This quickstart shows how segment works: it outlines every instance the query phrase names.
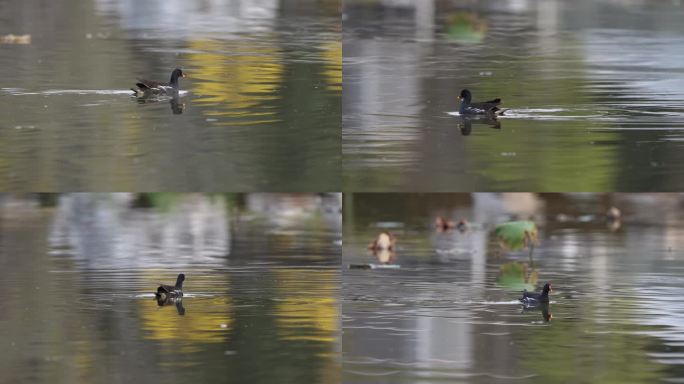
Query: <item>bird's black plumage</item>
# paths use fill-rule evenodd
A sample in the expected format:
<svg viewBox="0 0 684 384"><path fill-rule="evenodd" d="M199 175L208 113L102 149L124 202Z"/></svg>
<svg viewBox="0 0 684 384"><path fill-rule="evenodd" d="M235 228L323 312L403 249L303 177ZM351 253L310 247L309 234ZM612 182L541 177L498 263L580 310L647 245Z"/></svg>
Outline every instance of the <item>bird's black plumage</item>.
<svg viewBox="0 0 684 384"><path fill-rule="evenodd" d="M501 99L497 98L489 101L472 103L472 93L468 89L463 89L459 96L461 103L459 109L459 114L464 115L493 114L492 115L500 114L503 112L497 106L501 103Z"/></svg>
<svg viewBox="0 0 684 384"><path fill-rule="evenodd" d="M163 284L159 286L155 295L158 299L160 298L164 299L172 297L182 297L183 295L182 286L186 276L182 273L178 275L177 280L175 286L165 285Z"/></svg>
<svg viewBox="0 0 684 384"><path fill-rule="evenodd" d="M518 299L523 305L528 306L537 306L544 303L549 303L549 292L552 291L551 284L547 282L544 286L541 293L528 292L525 290L522 297Z"/></svg>
<svg viewBox="0 0 684 384"><path fill-rule="evenodd" d="M184 77L186 76L181 69L176 68L172 73L169 83L160 82L152 80L141 79L137 79L136 88L130 88L134 92L134 96L142 97L171 95L169 96L177 95L179 89L179 85L178 81L179 77Z"/></svg>

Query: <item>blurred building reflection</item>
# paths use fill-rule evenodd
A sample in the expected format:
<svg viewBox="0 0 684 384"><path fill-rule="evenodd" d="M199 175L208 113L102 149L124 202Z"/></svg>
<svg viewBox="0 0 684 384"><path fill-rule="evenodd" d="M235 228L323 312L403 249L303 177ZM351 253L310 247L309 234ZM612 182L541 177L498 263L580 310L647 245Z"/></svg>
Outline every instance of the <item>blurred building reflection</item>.
<svg viewBox="0 0 684 384"><path fill-rule="evenodd" d="M242 0L234 1L212 0L197 2L189 2L181 0L160 0L144 1L126 0L122 1L102 0L97 0L95 5L98 12L116 16L122 28L133 30L153 30L157 33L163 33L166 38L188 38L194 35L266 31L271 29L274 22L278 15L280 0ZM156 35L149 34L148 38Z"/></svg>
<svg viewBox="0 0 684 384"><path fill-rule="evenodd" d="M322 216L327 225L334 229L341 230L342 224L341 215L342 193L316 194L282 194L260 193L252 193L247 195L246 200L246 207L249 211L261 214L266 217L273 223L280 226L295 226L300 225L303 219L308 219L318 215Z"/></svg>
<svg viewBox="0 0 684 384"><path fill-rule="evenodd" d="M226 257L230 252L230 235L229 216L224 199L199 194L175 195L164 211L158 208L142 211L130 208L135 195L126 193L114 194L77 194L62 195L53 220L49 241L54 254L67 254L94 267L147 267L165 265L171 260L177 265L201 262L216 262L216 258Z"/></svg>

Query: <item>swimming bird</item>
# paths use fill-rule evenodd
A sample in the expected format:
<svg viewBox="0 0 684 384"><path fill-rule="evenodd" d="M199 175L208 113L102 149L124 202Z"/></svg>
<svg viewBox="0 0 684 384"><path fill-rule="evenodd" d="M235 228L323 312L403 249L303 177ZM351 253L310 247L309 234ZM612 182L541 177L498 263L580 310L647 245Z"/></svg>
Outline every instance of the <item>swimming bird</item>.
<svg viewBox="0 0 684 384"><path fill-rule="evenodd" d="M134 92L134 96L141 97L173 95L177 95L179 89L178 78L186 76L181 69L177 68L173 70L169 83L160 82L151 80L137 79L136 88L130 88Z"/></svg>
<svg viewBox="0 0 684 384"><path fill-rule="evenodd" d="M435 220L435 228L440 232L445 232L452 229L456 228L456 224L452 221L444 218L440 216L438 216Z"/></svg>
<svg viewBox="0 0 684 384"><path fill-rule="evenodd" d="M610 222L616 221L620 221L621 219L621 211L617 208L613 206L613 207L610 208L606 214L606 220Z"/></svg>
<svg viewBox="0 0 684 384"><path fill-rule="evenodd" d="M386 250L395 250L396 242L396 237L389 232L381 232L372 243L369 244L368 249L375 251Z"/></svg>
<svg viewBox="0 0 684 384"><path fill-rule="evenodd" d="M501 99L497 98L489 101L473 103L471 102L472 96L471 92L467 89L463 89L460 94L459 99L461 102L459 109L459 114L464 115L479 115L477 114L501 115L504 111L496 107L501 103Z"/></svg>
<svg viewBox="0 0 684 384"><path fill-rule="evenodd" d="M163 284L159 286L155 295L157 299L161 299L165 300L169 298L177 298L183 296L182 286L186 276L182 273L178 275L177 280L175 286L163 285Z"/></svg>
<svg viewBox="0 0 684 384"><path fill-rule="evenodd" d="M467 220L463 219L460 220L456 223L453 221L445 219L440 216L435 219L435 227L438 232L446 232L452 229L456 229L462 233L468 230L469 224Z"/></svg>
<svg viewBox="0 0 684 384"><path fill-rule="evenodd" d="M549 292L552 291L551 285L548 281L544 286L541 293L528 292L525 290L522 297L518 299L524 306L529 307L535 307L540 305L549 303Z"/></svg>

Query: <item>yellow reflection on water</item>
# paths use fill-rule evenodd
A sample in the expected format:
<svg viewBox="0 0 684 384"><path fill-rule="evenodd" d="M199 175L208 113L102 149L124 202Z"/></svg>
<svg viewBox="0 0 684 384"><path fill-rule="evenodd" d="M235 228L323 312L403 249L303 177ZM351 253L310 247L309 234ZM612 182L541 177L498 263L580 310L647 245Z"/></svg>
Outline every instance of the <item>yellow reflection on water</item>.
<svg viewBox="0 0 684 384"><path fill-rule="evenodd" d="M96 349L91 340L86 338L79 340L75 340L71 342L71 347L74 352L73 362L73 366L79 371L79 375L83 377L87 374L92 373L93 367L97 366L96 361Z"/></svg>
<svg viewBox="0 0 684 384"><path fill-rule="evenodd" d="M233 323L231 298L227 296L208 298L184 298L183 304L186 311L183 316L179 315L174 305L157 306L156 300L140 300L140 314L146 339L171 342L176 341L205 343L210 342L225 342L232 328Z"/></svg>
<svg viewBox="0 0 684 384"><path fill-rule="evenodd" d="M156 300L152 298L145 300L138 300L140 322L146 339L161 341L162 346L168 347L168 351L178 352L194 352L202 350L201 343L217 343L226 342L232 331L234 321L233 317L232 298L226 295L212 297L185 297L182 301L185 311L184 315L179 315L177 308L173 304L158 306ZM198 291L203 283L199 281L193 281L193 288ZM149 281L156 281L153 277ZM188 290L186 285L183 290Z"/></svg>
<svg viewBox="0 0 684 384"><path fill-rule="evenodd" d="M337 299L337 271L302 269L287 269L275 271L279 282L280 297L285 298L277 304L275 311L279 337L285 340L303 340L330 343L337 342L339 310Z"/></svg>
<svg viewBox="0 0 684 384"><path fill-rule="evenodd" d="M333 270L285 269L274 272L279 282L278 291L280 297L284 298L276 304L275 313L279 338L291 341L309 341L325 343L328 347L315 354L323 362L318 368L319 382L339 382L341 369L339 359L339 327L340 309L337 299L339 292L339 273Z"/></svg>
<svg viewBox="0 0 684 384"><path fill-rule="evenodd" d="M326 43L323 47L323 57L326 62L325 69L323 73L327 80L326 85L327 89L335 91L342 91L342 83L343 79L342 72L342 41L333 41Z"/></svg>
<svg viewBox="0 0 684 384"><path fill-rule="evenodd" d="M194 101L209 105L214 104L216 109L205 109L205 115L214 117L218 116L238 118L250 117L248 124L266 123L279 121L276 109L264 102L278 99L277 91L281 86L284 69L282 51L275 45L256 44L249 40L226 41L206 40L195 40L190 42L190 49L198 53L189 54L190 61L194 64L193 72L188 74L193 80L192 93L200 97Z"/></svg>

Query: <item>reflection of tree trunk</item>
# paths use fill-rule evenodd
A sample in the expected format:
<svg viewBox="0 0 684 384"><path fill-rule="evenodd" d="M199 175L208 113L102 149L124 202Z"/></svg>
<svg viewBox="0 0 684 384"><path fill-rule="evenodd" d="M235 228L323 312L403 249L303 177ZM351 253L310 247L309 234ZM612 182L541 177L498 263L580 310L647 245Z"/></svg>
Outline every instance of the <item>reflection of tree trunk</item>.
<svg viewBox="0 0 684 384"><path fill-rule="evenodd" d="M416 32L416 37L421 40L431 40L434 35L434 27L435 9L434 0L420 0L414 2L415 6Z"/></svg>
<svg viewBox="0 0 684 384"><path fill-rule="evenodd" d="M531 269L534 269L534 262L533 257L534 243L532 242L530 242L528 248L529 246L529 252L528 256Z"/></svg>

